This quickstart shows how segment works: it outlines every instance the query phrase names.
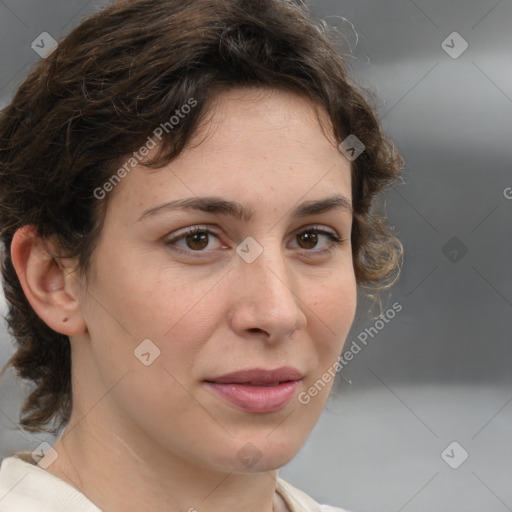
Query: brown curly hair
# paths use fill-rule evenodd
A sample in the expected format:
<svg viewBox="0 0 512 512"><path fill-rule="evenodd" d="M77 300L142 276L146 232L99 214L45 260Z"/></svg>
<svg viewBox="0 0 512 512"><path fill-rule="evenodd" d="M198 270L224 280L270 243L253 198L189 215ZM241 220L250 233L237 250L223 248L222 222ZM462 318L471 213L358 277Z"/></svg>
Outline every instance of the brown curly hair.
<svg viewBox="0 0 512 512"><path fill-rule="evenodd" d="M365 150L352 164L353 223L351 237L356 283L377 293L395 283L400 272L403 248L383 216L375 212L375 196L399 177L404 163L392 142L385 137L368 92L350 82L345 58L337 52L335 38L324 26L314 21L304 5L282 0L124 0L88 18L63 39L53 53L41 60L16 92L10 104L0 113L0 235L3 246L2 265L3 284L8 305L7 324L18 348L2 370L12 365L19 376L36 384L22 406L20 425L27 431L56 433L69 422L72 408L71 364L69 337L51 330L35 313L25 296L9 255L14 232L24 225L33 225L44 240L56 240L60 256L77 258L78 270L87 278L90 260L100 233L109 196L99 201L93 192L107 182L127 155L141 147L155 128L193 97L198 105L169 132L164 132L157 156L145 166L159 168L178 156L197 129L214 94L231 87L249 85L285 89L306 95L328 112L338 142L353 133L365 144ZM45 427L53 420L57 421L54 428Z"/></svg>

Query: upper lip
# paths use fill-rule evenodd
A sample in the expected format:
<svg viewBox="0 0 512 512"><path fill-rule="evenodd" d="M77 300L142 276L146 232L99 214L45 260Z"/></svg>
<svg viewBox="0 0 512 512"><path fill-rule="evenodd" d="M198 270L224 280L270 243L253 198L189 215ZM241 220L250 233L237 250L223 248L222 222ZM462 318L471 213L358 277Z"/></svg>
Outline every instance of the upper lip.
<svg viewBox="0 0 512 512"><path fill-rule="evenodd" d="M207 379L208 382L225 383L244 383L269 384L302 379L303 376L300 371L292 367L282 367L277 369L271 370L259 368L254 368L237 371L218 377Z"/></svg>

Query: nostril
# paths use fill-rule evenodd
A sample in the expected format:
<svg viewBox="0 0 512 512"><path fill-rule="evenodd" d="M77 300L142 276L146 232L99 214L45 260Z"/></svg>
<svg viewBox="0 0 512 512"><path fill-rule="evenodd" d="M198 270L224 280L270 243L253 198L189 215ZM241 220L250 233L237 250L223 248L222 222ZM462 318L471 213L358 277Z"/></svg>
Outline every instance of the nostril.
<svg viewBox="0 0 512 512"><path fill-rule="evenodd" d="M247 329L251 332L265 332L262 329L258 328L249 328L251 329Z"/></svg>

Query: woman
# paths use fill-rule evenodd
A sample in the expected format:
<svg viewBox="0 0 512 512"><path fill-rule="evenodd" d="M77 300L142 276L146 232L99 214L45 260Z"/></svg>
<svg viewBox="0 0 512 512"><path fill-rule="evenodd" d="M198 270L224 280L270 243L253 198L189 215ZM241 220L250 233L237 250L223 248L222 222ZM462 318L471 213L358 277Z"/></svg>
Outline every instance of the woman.
<svg viewBox="0 0 512 512"><path fill-rule="evenodd" d="M358 285L378 291L392 285L398 275L403 247L372 207L376 195L399 176L403 161L382 133L374 110L350 82L344 64L327 35L317 27L303 7L280 0L193 0L135 0L120 2L82 22L27 78L0 119L1 235L4 246L3 274L10 330L19 346L7 365L37 385L23 407L20 425L32 432L63 432L54 446L5 458L0 471L0 512L35 511L230 510L292 512L343 510L323 505L278 477L277 471L297 454L319 417L331 389L338 359L355 315Z"/></svg>

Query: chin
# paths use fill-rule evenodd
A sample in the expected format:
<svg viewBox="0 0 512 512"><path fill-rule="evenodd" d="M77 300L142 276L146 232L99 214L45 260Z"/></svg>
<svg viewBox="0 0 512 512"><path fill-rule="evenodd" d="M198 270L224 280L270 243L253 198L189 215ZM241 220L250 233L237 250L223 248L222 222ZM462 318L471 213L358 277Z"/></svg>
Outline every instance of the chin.
<svg viewBox="0 0 512 512"><path fill-rule="evenodd" d="M194 454L189 454L200 464L207 466L216 471L242 473L248 473L277 470L292 460L302 447L302 439L285 439L276 435L274 440L268 430L263 433L251 435L247 433L243 436L234 436L227 442L205 445L201 454L194 450Z"/></svg>
<svg viewBox="0 0 512 512"><path fill-rule="evenodd" d="M270 437L262 439L255 437L251 440L250 438L240 443L236 443L239 448L235 448L234 456L227 459L224 455L222 462L223 469L236 472L245 473L268 471L276 470L282 467L291 461L297 454L302 446L299 442L292 443L290 440L285 441L281 440L274 440Z"/></svg>

